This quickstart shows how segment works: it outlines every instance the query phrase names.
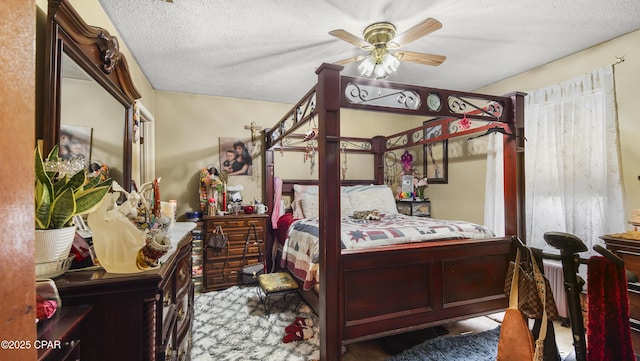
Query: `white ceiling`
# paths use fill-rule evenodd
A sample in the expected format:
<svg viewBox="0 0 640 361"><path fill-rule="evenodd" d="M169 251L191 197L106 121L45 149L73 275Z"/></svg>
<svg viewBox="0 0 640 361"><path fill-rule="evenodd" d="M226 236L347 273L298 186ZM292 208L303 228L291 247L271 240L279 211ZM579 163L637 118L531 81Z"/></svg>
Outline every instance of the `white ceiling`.
<svg viewBox="0 0 640 361"><path fill-rule="evenodd" d="M315 69L323 62L333 62L366 53L354 46L331 36L327 32L336 29L344 29L360 37L364 28L373 22L388 21L396 24L398 34L430 16L440 21L444 26L435 32L404 46L403 50L445 55L447 59L442 65L435 67L402 62L397 73L389 77L391 81L443 88L470 91L536 67L627 33L640 29L640 0L309 0L174 0L170 3L159 0L98 0L155 90L293 103L312 87L316 80ZM357 62L345 66L344 75L357 75Z"/></svg>

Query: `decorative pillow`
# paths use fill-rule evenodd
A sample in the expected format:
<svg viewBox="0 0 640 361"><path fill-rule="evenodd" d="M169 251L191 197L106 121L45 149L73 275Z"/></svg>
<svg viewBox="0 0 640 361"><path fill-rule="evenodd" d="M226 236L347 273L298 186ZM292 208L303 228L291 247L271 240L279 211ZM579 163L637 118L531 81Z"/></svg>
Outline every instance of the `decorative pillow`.
<svg viewBox="0 0 640 361"><path fill-rule="evenodd" d="M317 185L304 185L294 184L293 188L294 190L294 200L297 199L301 199L302 194L309 194L316 195L316 197L319 193L319 189Z"/></svg>
<svg viewBox="0 0 640 361"><path fill-rule="evenodd" d="M310 219L319 217L318 197L319 196L307 193L302 193L300 199L301 203L302 211L304 215L304 218Z"/></svg>
<svg viewBox="0 0 640 361"><path fill-rule="evenodd" d="M385 185L364 185L362 186L358 186L344 187L343 192L349 196L352 208L357 211L364 210L378 209L383 214L398 214L396 203L391 189Z"/></svg>
<svg viewBox="0 0 640 361"><path fill-rule="evenodd" d="M294 185L294 195L295 199L292 204L292 208L295 218L317 218L319 213L318 197L319 191L318 186L312 185L308 186ZM341 217L344 218L352 215L354 210L349 197L347 194L341 192L341 197L340 201L341 205ZM313 206L313 210L309 209Z"/></svg>
<svg viewBox="0 0 640 361"><path fill-rule="evenodd" d="M304 213L302 207L302 201L300 197L292 202L292 213L294 218L296 218L300 219L305 218Z"/></svg>

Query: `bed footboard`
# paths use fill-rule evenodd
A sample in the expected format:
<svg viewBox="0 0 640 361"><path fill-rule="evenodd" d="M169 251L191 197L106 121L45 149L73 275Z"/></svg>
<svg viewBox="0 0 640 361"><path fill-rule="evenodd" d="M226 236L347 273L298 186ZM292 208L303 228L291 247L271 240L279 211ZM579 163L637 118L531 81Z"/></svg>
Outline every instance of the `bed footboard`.
<svg viewBox="0 0 640 361"><path fill-rule="evenodd" d="M364 252L343 252L344 299L343 304L344 316L343 343L349 343L398 333L499 311L507 307L507 301L503 289L511 252L511 241L506 239L435 242L401 246L393 249L368 250Z"/></svg>

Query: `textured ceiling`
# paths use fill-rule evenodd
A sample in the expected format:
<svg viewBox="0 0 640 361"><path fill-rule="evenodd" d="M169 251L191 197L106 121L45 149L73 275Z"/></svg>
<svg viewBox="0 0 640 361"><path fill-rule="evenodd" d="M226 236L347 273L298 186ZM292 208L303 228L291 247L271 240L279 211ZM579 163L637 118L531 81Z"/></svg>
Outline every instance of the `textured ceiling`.
<svg viewBox="0 0 640 361"><path fill-rule="evenodd" d="M331 36L327 32L336 29L344 29L360 37L364 28L373 22L388 21L396 24L398 34L430 16L443 24L442 28L403 47L404 50L445 55L447 59L442 65L435 67L402 62L397 73L389 77L391 81L460 90L474 90L627 33L640 29L640 0L509 0L372 0L175 0L171 3L155 0L98 0L101 4L153 87L158 90L292 103L298 100L316 81L315 69L323 62L333 62L366 53L354 46ZM357 75L357 62L345 66L344 75Z"/></svg>

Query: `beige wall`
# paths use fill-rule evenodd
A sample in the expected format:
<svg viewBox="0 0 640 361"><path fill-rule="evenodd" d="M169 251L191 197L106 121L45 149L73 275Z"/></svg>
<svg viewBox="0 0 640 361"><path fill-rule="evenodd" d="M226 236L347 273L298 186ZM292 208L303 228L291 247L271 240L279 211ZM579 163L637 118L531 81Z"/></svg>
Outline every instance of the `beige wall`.
<svg viewBox="0 0 640 361"><path fill-rule="evenodd" d="M615 83L618 108L618 117L622 172L625 206L625 213L629 218L630 210L640 208L640 184L638 178L640 174L640 128L638 121L640 114L640 61L640 31L636 31L567 57L519 75L480 89L482 93L499 94L513 90L527 91L543 87L569 79L615 62L616 57L624 56L625 61L615 66Z"/></svg>
<svg viewBox="0 0 640 361"><path fill-rule="evenodd" d="M251 141L251 133L243 127L253 122L266 129L276 124L292 106L287 104L157 91L156 96L156 176L161 177L161 193L163 199L176 199L178 203L178 215L183 216L186 211L199 209L199 200L198 195L200 170L210 164L220 167L219 154L219 137L238 138L245 142ZM382 134L392 134L407 127L409 120L406 116L393 116L377 113L358 111L349 111L342 115L342 134L363 137L370 137ZM258 143L253 155L253 172L251 176L231 176L228 185L240 185L244 186L243 197L246 203L252 202L254 198L261 198L263 184L262 175L262 144ZM303 179L313 179L317 177L317 167L311 175L310 162L303 162L303 154L291 152L282 157L277 152L275 156L276 174L284 178ZM349 179L373 178L372 159L364 159L356 155L350 155L347 159L348 170L347 174Z"/></svg>

